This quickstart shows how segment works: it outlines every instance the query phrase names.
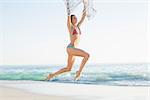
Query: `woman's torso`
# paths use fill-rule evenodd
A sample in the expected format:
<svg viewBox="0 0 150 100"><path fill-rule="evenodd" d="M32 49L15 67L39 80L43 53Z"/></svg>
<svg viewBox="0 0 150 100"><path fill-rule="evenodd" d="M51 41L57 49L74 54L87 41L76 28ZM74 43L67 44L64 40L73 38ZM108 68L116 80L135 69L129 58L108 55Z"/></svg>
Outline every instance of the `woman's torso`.
<svg viewBox="0 0 150 100"><path fill-rule="evenodd" d="M75 26L71 26L71 28L70 39L71 43L69 43L75 47L78 45L80 38L81 32L79 27L77 26L73 27ZM73 36L76 35L78 37L74 39Z"/></svg>

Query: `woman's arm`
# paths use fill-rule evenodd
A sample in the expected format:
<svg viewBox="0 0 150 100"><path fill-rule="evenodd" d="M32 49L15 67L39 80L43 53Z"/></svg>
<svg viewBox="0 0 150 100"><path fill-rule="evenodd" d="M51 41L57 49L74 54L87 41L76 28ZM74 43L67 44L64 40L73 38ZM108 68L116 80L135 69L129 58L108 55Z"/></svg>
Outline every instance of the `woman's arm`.
<svg viewBox="0 0 150 100"><path fill-rule="evenodd" d="M71 35L71 27L70 29L71 25L71 19L69 15L68 14L67 24L68 30Z"/></svg>
<svg viewBox="0 0 150 100"><path fill-rule="evenodd" d="M82 13L82 17L78 24L76 25L79 27L80 27L84 20L86 15L86 13L85 8Z"/></svg>
<svg viewBox="0 0 150 100"><path fill-rule="evenodd" d="M71 34L71 21L70 10L69 5L70 5L68 1L67 3L67 18L68 16L67 21L67 25L69 33Z"/></svg>

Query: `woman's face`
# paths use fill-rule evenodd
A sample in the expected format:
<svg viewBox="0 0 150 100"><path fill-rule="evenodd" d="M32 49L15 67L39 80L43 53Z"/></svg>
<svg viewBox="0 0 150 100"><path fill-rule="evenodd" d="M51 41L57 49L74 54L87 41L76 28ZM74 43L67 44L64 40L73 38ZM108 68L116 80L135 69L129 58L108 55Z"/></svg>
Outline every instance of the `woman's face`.
<svg viewBox="0 0 150 100"><path fill-rule="evenodd" d="M78 17L74 16L72 18L72 23L75 24L77 23L77 18Z"/></svg>

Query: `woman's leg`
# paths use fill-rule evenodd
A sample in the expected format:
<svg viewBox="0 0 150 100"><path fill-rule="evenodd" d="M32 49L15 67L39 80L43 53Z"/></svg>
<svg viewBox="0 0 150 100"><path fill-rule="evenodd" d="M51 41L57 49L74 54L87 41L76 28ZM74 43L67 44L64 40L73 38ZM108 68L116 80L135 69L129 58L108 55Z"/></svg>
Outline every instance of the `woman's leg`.
<svg viewBox="0 0 150 100"><path fill-rule="evenodd" d="M86 52L80 49L76 48L71 48L70 51L73 56L79 56L84 57L82 61L80 66L79 71L76 72L76 75L75 80L78 80L82 71L83 68L89 58L89 54Z"/></svg>
<svg viewBox="0 0 150 100"><path fill-rule="evenodd" d="M47 78L47 80L49 80L55 76L56 76L62 73L66 72L71 71L72 66L74 62L74 56L79 56L84 57L80 66L79 71L77 71L76 75L75 80L79 79L81 73L83 68L87 61L89 57L89 54L86 52L80 49L74 48L69 48L68 50L67 48L68 56L68 62L67 67L64 68L58 71L53 74L49 74Z"/></svg>
<svg viewBox="0 0 150 100"><path fill-rule="evenodd" d="M49 80L55 76L56 76L62 73L66 72L71 71L73 64L75 60L75 57L72 55L68 53L68 56L67 67L63 68L56 72L52 74L49 74L47 78L47 80Z"/></svg>

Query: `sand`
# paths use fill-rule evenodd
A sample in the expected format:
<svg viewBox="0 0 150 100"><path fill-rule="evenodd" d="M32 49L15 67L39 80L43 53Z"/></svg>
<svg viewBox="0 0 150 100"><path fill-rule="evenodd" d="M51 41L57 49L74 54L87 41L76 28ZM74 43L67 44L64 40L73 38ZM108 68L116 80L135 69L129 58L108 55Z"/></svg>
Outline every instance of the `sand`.
<svg viewBox="0 0 150 100"><path fill-rule="evenodd" d="M113 86L95 85L75 84L61 83L47 82L37 81L0 81L0 100L150 100L150 87L132 86Z"/></svg>

